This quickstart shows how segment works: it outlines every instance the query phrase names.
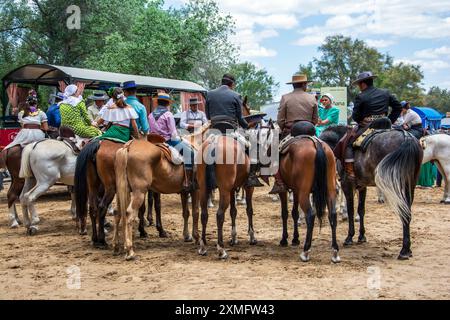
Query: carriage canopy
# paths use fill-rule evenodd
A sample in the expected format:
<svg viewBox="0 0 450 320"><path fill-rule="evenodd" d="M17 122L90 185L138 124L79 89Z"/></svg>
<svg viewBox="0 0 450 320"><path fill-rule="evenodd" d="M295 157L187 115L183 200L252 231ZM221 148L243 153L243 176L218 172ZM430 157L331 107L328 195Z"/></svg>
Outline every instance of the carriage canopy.
<svg viewBox="0 0 450 320"><path fill-rule="evenodd" d="M441 128L441 124L442 120L445 116L436 110L432 108L428 107L413 107L415 108L411 108L422 118L422 123L424 128L429 128L432 130L437 130Z"/></svg>

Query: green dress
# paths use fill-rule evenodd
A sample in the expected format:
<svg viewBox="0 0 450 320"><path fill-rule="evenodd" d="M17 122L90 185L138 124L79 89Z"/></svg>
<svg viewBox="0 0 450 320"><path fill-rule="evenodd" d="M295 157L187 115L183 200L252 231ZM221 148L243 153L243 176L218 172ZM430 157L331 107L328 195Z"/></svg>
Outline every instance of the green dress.
<svg viewBox="0 0 450 320"><path fill-rule="evenodd" d="M319 116L322 121L329 120L329 123L325 125L317 125L316 128L316 132L317 136L321 136L319 135L327 128L334 125L338 125L339 123L339 115L340 111L337 107L332 107L328 109L321 107L319 109Z"/></svg>
<svg viewBox="0 0 450 320"><path fill-rule="evenodd" d="M60 105L61 121L61 126L65 126L71 128L75 134L83 138L93 138L101 135L102 134L100 130L91 125L91 122L88 115L85 103L86 102L82 101L75 106L69 104L63 103Z"/></svg>
<svg viewBox="0 0 450 320"><path fill-rule="evenodd" d="M425 163L427 164L422 165L420 173L418 185L422 187L432 187L434 186L437 175L437 169L435 165L434 166L431 162Z"/></svg>

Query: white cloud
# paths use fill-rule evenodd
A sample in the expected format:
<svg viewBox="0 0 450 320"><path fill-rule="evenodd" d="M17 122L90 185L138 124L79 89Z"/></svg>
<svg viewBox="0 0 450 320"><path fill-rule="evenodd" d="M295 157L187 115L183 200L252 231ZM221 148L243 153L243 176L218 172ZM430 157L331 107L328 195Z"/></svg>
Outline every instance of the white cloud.
<svg viewBox="0 0 450 320"><path fill-rule="evenodd" d="M442 47L436 48L432 48L418 51L414 53L414 56L418 58L429 59L436 59L440 57L441 56L450 56L450 47L444 46Z"/></svg>
<svg viewBox="0 0 450 320"><path fill-rule="evenodd" d="M396 43L395 41L391 40L384 40L382 39L378 40L368 39L366 41L369 46L376 48L385 48L390 46Z"/></svg>
<svg viewBox="0 0 450 320"><path fill-rule="evenodd" d="M450 63L446 61L440 60L428 60L414 59L410 59L404 58L406 59L400 59L396 60L396 63L401 63L418 65L422 67L423 71L427 72L434 73L447 69L450 69Z"/></svg>

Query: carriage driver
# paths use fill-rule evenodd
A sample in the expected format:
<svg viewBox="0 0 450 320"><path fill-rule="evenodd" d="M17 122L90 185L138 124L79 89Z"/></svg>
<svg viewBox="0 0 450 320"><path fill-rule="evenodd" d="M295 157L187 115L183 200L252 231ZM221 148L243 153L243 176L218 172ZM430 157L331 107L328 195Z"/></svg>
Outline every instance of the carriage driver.
<svg viewBox="0 0 450 320"><path fill-rule="evenodd" d="M211 120L211 128L218 129L224 128L223 123L227 124L226 129L237 130L239 126L244 129L248 129L249 125L243 117L242 112L243 103L240 95L234 91L236 84L235 77L229 74L225 74L222 79L222 85L218 88L209 92L208 91L206 102L206 115L209 120ZM250 173L245 186L252 187L263 187L262 183L258 179L256 173L258 169L258 164L250 164Z"/></svg>
<svg viewBox="0 0 450 320"><path fill-rule="evenodd" d="M351 136L347 139L348 143L346 144L344 165L347 178L351 181L355 181L354 163L355 161L353 148L352 146L357 137L363 133L373 121L383 118L388 117L392 123L396 122L402 111L402 106L396 97L387 90L374 87L374 80L377 76L372 74L372 72L362 72L353 83L354 87L356 84L362 92L355 97L354 107L352 117L353 119L358 125ZM336 157L341 158L338 154L339 150L335 150ZM388 115L389 111L390 106L392 109L391 113ZM335 148L338 149L339 145Z"/></svg>

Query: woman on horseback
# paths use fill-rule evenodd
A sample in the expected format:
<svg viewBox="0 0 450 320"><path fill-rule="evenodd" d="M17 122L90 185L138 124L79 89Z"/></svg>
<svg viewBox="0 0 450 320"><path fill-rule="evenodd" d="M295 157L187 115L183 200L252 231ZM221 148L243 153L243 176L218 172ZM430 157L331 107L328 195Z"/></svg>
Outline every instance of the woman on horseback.
<svg viewBox="0 0 450 320"><path fill-rule="evenodd" d="M61 121L61 125L69 128L73 130L76 135L85 138L93 138L101 135L101 131L97 128L91 125L91 122L88 115L85 103L82 96L76 96L78 89L76 85L69 85L65 90L64 95L65 99L60 105Z"/></svg>
<svg viewBox="0 0 450 320"><path fill-rule="evenodd" d="M101 126L106 122L108 122L108 130L98 139L103 140L109 140L114 142L125 143L130 140L132 135L131 128L132 128L135 137L139 138L139 133L136 121L139 117L135 110L125 102L126 98L121 88L115 88L112 93L112 104L107 107L102 109L99 114L99 121L92 123L97 126Z"/></svg>
<svg viewBox="0 0 450 320"><path fill-rule="evenodd" d="M20 112L18 116L18 120L22 128L18 134L15 138L5 149L9 149L16 146L20 146L23 147L31 143L45 139L45 135L44 131L48 130L48 122L46 114L42 111L38 109L38 101L36 93L33 89L30 94L24 107L24 110Z"/></svg>

